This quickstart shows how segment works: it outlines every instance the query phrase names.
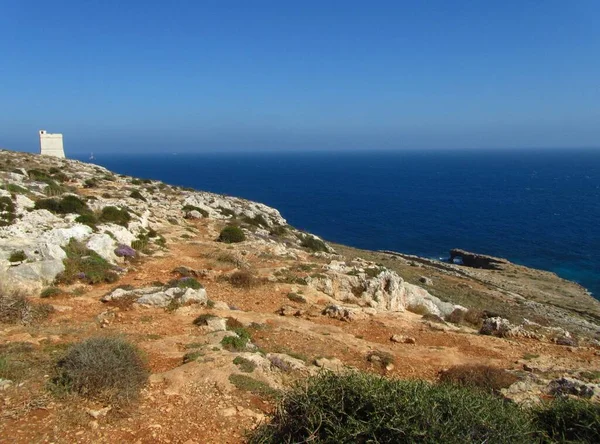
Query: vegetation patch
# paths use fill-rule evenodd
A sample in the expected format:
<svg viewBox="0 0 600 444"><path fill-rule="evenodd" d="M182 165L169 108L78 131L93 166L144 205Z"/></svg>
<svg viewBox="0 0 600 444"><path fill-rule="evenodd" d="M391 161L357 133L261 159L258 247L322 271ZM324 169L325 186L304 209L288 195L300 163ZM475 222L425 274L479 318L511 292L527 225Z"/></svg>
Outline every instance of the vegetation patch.
<svg viewBox="0 0 600 444"><path fill-rule="evenodd" d="M32 304L23 294L16 292L10 292L0 287L0 323L13 324L31 324L45 320L54 311L52 306L48 304Z"/></svg>
<svg viewBox="0 0 600 444"><path fill-rule="evenodd" d="M185 213L188 213L192 211L196 211L201 214L206 219L209 215L208 211L205 210L199 207L187 204L182 207L182 211Z"/></svg>
<svg viewBox="0 0 600 444"><path fill-rule="evenodd" d="M257 285L259 281L250 271L246 270L241 270L235 272L228 276L227 281L233 286L237 288L251 288Z"/></svg>
<svg viewBox="0 0 600 444"><path fill-rule="evenodd" d="M338 375L327 372L311 378L284 394L270 423L260 426L250 438L250 443L321 442L436 443L532 443L533 428L526 414L513 404L505 402L489 394L451 385L434 385L421 381L390 380L366 373L353 373Z"/></svg>
<svg viewBox="0 0 600 444"><path fill-rule="evenodd" d="M319 239L313 236L304 234L301 238L301 246L310 250L314 252L327 252L328 249L325 243Z"/></svg>
<svg viewBox="0 0 600 444"><path fill-rule="evenodd" d="M85 214L78 216L75 220L75 222L85 225L89 226L90 227L95 231L97 227L96 227L98 223L98 219L94 214L90 213L91 214Z"/></svg>
<svg viewBox="0 0 600 444"><path fill-rule="evenodd" d="M29 190L18 185L14 184L7 184L5 187L6 190L11 193L24 194L30 193L29 192Z"/></svg>
<svg viewBox="0 0 600 444"><path fill-rule="evenodd" d="M179 279L174 279L170 281L167 285L171 288L181 288L185 289L186 288L199 289L204 288L203 285L194 278L190 276L186 276L188 277L183 277Z"/></svg>
<svg viewBox="0 0 600 444"><path fill-rule="evenodd" d="M444 383L449 383L476 388L492 393L499 393L501 389L506 388L519 380L519 378L503 369L485 365L474 365L467 364L452 367L449 369L440 373L440 381Z"/></svg>
<svg viewBox="0 0 600 444"><path fill-rule="evenodd" d="M194 319L193 324L199 326L204 326L208 325L208 321L211 319L216 318L217 316L207 313L200 315Z"/></svg>
<svg viewBox="0 0 600 444"><path fill-rule="evenodd" d="M12 199L6 196L2 196L0 199L0 226L8 226L13 224L17 217L16 214L16 207Z"/></svg>
<svg viewBox="0 0 600 444"><path fill-rule="evenodd" d="M290 292L292 293L288 293L287 298L290 300L294 302L301 303L305 303L307 302L305 297L296 293Z"/></svg>
<svg viewBox="0 0 600 444"><path fill-rule="evenodd" d="M543 405L537 408L534 412L534 420L541 441L549 443L596 443L600 442L600 404L594 403L584 400L558 398L548 405Z"/></svg>
<svg viewBox="0 0 600 444"><path fill-rule="evenodd" d="M63 293L63 292L60 288L52 286L44 288L41 292L40 295L41 298L49 298L57 296Z"/></svg>
<svg viewBox="0 0 600 444"><path fill-rule="evenodd" d="M236 226L229 225L231 226L227 226L221 230L218 240L219 242L228 243L237 243L245 241L245 235L242 229Z"/></svg>
<svg viewBox="0 0 600 444"><path fill-rule="evenodd" d="M137 398L141 389L145 384L148 378L148 371L140 350L134 345L120 338L100 337L89 339L70 348L65 357L58 361L56 367L56 375L53 379L53 386L58 393L65 392L73 392L87 398L96 399L118 404L128 402Z"/></svg>
<svg viewBox="0 0 600 444"><path fill-rule="evenodd" d="M253 217L244 216L241 221L252 226L259 227L268 228L269 226L268 222L262 214L258 214Z"/></svg>
<svg viewBox="0 0 600 444"><path fill-rule="evenodd" d="M68 257L63 262L65 266L65 270L57 276L56 281L58 283L71 284L78 280L82 281L89 284L105 283L111 283L118 280L118 275L114 270L113 266L95 252L89 249L82 243L72 238L69 243L64 249Z"/></svg>
<svg viewBox="0 0 600 444"><path fill-rule="evenodd" d="M35 202L35 209L45 209L56 214L66 214L73 213L82 215L92 213L92 212L85 202L75 195L67 195L60 199L55 199L51 198L47 199L40 199Z"/></svg>
<svg viewBox="0 0 600 444"><path fill-rule="evenodd" d="M131 220L131 216L127 210L128 209L121 209L114 206L107 206L102 209L99 219L102 223L114 223L126 227Z"/></svg>
<svg viewBox="0 0 600 444"><path fill-rule="evenodd" d="M135 190L130 193L130 197L131 197L138 200L144 201L144 202L148 200L137 190Z"/></svg>
<svg viewBox="0 0 600 444"><path fill-rule="evenodd" d="M259 396L269 398L275 398L279 395L279 391L275 390L267 384L261 381L255 379L246 375L234 374L229 375L229 381L237 388L241 390L247 391Z"/></svg>
<svg viewBox="0 0 600 444"><path fill-rule="evenodd" d="M183 362L184 364L195 361L200 357L204 356L204 353L200 351L195 351L187 353L183 356Z"/></svg>
<svg viewBox="0 0 600 444"><path fill-rule="evenodd" d="M8 260L12 263L26 261L27 257L23 250L18 250L12 252Z"/></svg>
<svg viewBox="0 0 600 444"><path fill-rule="evenodd" d="M256 369L257 365L252 361L247 359L240 356L237 356L233 361L234 364L237 365L240 370L241 371L247 373L251 373Z"/></svg>

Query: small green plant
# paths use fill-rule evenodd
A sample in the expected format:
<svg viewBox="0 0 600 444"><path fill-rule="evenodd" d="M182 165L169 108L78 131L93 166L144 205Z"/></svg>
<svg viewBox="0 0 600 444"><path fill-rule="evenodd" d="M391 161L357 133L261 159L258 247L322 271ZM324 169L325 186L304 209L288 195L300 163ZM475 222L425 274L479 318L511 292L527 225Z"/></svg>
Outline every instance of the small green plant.
<svg viewBox="0 0 600 444"><path fill-rule="evenodd" d="M199 289L204 288L203 285L194 278L189 276L185 277L178 279L174 279L170 281L167 285L172 288L174 287L179 288L186 288Z"/></svg>
<svg viewBox="0 0 600 444"><path fill-rule="evenodd" d="M231 209L226 208L222 207L219 207L218 210L221 214L225 216L235 218L236 216L236 212Z"/></svg>
<svg viewBox="0 0 600 444"><path fill-rule="evenodd" d="M49 298L57 296L63 293L63 292L60 288L51 286L52 287L47 287L42 290L40 294L41 299L42 298Z"/></svg>
<svg viewBox="0 0 600 444"><path fill-rule="evenodd" d="M99 219L101 223L113 223L127 227L131 220L131 216L127 210L128 209L120 209L116 207L112 206L107 206L102 209Z"/></svg>
<svg viewBox="0 0 600 444"><path fill-rule="evenodd" d="M262 228L269 227L269 226L268 222L262 214L258 214L253 217L244 216L241 221L249 225L257 227L264 227Z"/></svg>
<svg viewBox="0 0 600 444"><path fill-rule="evenodd" d="M144 201L148 200L137 190L135 190L130 193L130 197L143 201Z"/></svg>
<svg viewBox="0 0 600 444"><path fill-rule="evenodd" d="M301 246L310 250L314 252L327 252L328 249L325 243L319 239L313 236L309 235L302 235Z"/></svg>
<svg viewBox="0 0 600 444"><path fill-rule="evenodd" d="M219 236L218 241L225 243L237 243L245 241L245 235L243 231L239 227L230 225L222 229Z"/></svg>
<svg viewBox="0 0 600 444"><path fill-rule="evenodd" d="M85 189L86 188L94 188L98 186L98 182L97 180L93 178L90 178L85 180L83 185Z"/></svg>
<svg viewBox="0 0 600 444"><path fill-rule="evenodd" d="M26 194L30 191L29 190L18 185L14 184L7 184L5 188L8 192L13 193L22 194Z"/></svg>
<svg viewBox="0 0 600 444"><path fill-rule="evenodd" d="M251 373L256 369L257 365L252 361L242 357L241 356L237 356L233 361L234 364L238 366L241 371L247 373Z"/></svg>
<svg viewBox="0 0 600 444"><path fill-rule="evenodd" d="M249 340L249 336L227 336L222 339L221 344L223 348L229 351L236 352L245 351Z"/></svg>
<svg viewBox="0 0 600 444"><path fill-rule="evenodd" d="M16 262L20 262L24 261L28 258L27 257L23 250L18 250L12 252L9 258L9 262L13 263Z"/></svg>
<svg viewBox="0 0 600 444"><path fill-rule="evenodd" d="M53 388L59 393L69 392L76 393L84 397L106 401L119 404L128 402L137 398L141 389L145 384L148 378L148 371L142 354L136 346L120 338L100 337L89 339L73 346L64 357L57 362L54 377L52 381Z"/></svg>
<svg viewBox="0 0 600 444"><path fill-rule="evenodd" d="M259 396L270 398L276 398L279 394L279 392L271 387L267 384L261 381L259 381L246 375L234 374L229 375L229 381L237 388L241 390L247 391Z"/></svg>
<svg viewBox="0 0 600 444"><path fill-rule="evenodd" d="M195 352L190 352L185 354L183 357L183 364L191 362L196 361L199 357L204 356L204 353L200 351L193 351Z"/></svg>
<svg viewBox="0 0 600 444"><path fill-rule="evenodd" d="M96 229L96 224L97 226L98 221L97 217L93 214L92 213L88 214L84 214L79 216L75 219L75 222L85 225L89 226L94 229Z"/></svg>
<svg viewBox="0 0 600 444"><path fill-rule="evenodd" d="M301 303L305 303L307 302L305 297L293 292L292 293L288 293L287 298L292 301L294 302Z"/></svg>

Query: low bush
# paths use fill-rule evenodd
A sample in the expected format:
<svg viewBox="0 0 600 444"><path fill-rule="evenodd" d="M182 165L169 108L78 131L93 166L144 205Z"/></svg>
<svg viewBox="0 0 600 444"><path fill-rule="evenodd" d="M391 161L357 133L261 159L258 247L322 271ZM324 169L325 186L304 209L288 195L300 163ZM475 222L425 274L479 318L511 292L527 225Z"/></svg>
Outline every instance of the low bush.
<svg viewBox="0 0 600 444"><path fill-rule="evenodd" d="M73 213L82 215L91 213L90 209L84 201L74 195L68 195L60 199L40 199L35 202L35 209L45 209L54 213L63 214Z"/></svg>
<svg viewBox="0 0 600 444"><path fill-rule="evenodd" d="M204 356L204 353L200 351L192 351L194 352L189 352L184 355L182 359L183 364L185 364L191 362L196 361L199 357Z"/></svg>
<svg viewBox="0 0 600 444"><path fill-rule="evenodd" d="M131 221L131 216L127 210L128 209L120 209L116 207L112 206L108 206L103 208L100 215L99 220L104 223L113 223L127 227L129 222Z"/></svg>
<svg viewBox="0 0 600 444"><path fill-rule="evenodd" d="M491 393L499 393L500 390L508 387L519 380L519 378L503 369L485 365L458 365L440 373L440 381L444 383L449 383L481 389Z"/></svg>
<svg viewBox="0 0 600 444"><path fill-rule="evenodd" d="M186 288L199 289L204 288L203 285L194 278L189 276L187 277L183 277L179 279L170 280L168 284L169 287Z"/></svg>
<svg viewBox="0 0 600 444"><path fill-rule="evenodd" d="M56 374L53 380L54 388L61 392L73 392L87 398L97 399L117 404L131 401L137 398L148 377L148 371L141 353L136 346L120 338L99 337L89 339L70 348L65 357L59 360L56 366Z"/></svg>
<svg viewBox="0 0 600 444"><path fill-rule="evenodd" d="M63 291L59 288L51 286L52 287L47 287L42 290L40 294L41 299L42 298L50 298L56 296L57 296L63 293Z"/></svg>
<svg viewBox="0 0 600 444"><path fill-rule="evenodd" d="M17 217L16 214L16 207L14 203L11 198L3 195L0 199L0 226L8 226L14 223Z"/></svg>
<svg viewBox="0 0 600 444"><path fill-rule="evenodd" d="M268 228L269 226L268 222L262 214L258 214L253 217L244 216L241 221L252 226L259 227Z"/></svg>
<svg viewBox="0 0 600 444"><path fill-rule="evenodd" d="M234 364L237 365L240 370L241 371L247 373L251 373L256 369L257 365L252 361L247 359L240 356L237 356L233 361Z"/></svg>
<svg viewBox="0 0 600 444"><path fill-rule="evenodd" d="M88 214L84 214L79 216L75 219L75 222L85 225L89 226L95 230L97 225L98 221L97 217L93 214L92 213Z"/></svg>
<svg viewBox="0 0 600 444"><path fill-rule="evenodd" d="M71 284L77 280L80 280L89 284L95 284L104 282L109 283L116 282L119 278L113 266L95 252L87 248L83 243L79 242L72 238L69 243L64 249L67 254L67 258L63 262L65 266L65 270L57 276L56 281L58 283Z"/></svg>
<svg viewBox="0 0 600 444"><path fill-rule="evenodd" d="M270 398L274 398L278 396L279 392L271 387L267 384L263 382L246 375L234 374L229 375L229 381L238 389L250 392L256 395Z"/></svg>
<svg viewBox="0 0 600 444"><path fill-rule="evenodd" d="M230 225L222 229L219 236L218 241L226 243L237 243L245 241L245 235L243 231L239 227Z"/></svg>
<svg viewBox="0 0 600 444"><path fill-rule="evenodd" d="M258 281L255 277L250 271L246 270L241 270L235 272L228 276L227 281L233 286L237 288L245 288L247 289L257 285Z"/></svg>
<svg viewBox="0 0 600 444"><path fill-rule="evenodd" d="M201 314L194 319L193 324L199 326L203 326L208 325L208 321L211 319L216 318L217 316L210 314Z"/></svg>
<svg viewBox="0 0 600 444"><path fill-rule="evenodd" d="M135 190L130 193L130 197L143 201L146 201L146 198L137 190Z"/></svg>
<svg viewBox="0 0 600 444"><path fill-rule="evenodd" d="M292 301L294 302L301 303L306 303L307 301L305 297L296 293L291 292L293 293L288 293L287 298Z"/></svg>
<svg viewBox="0 0 600 444"><path fill-rule="evenodd" d="M5 188L8 192L13 193L22 194L26 194L30 191L29 190L18 185L14 184L7 184Z"/></svg>
<svg viewBox="0 0 600 444"><path fill-rule="evenodd" d="M284 395L270 422L256 429L250 438L250 443L308 442L349 443L361 442L400 443L531 443L534 430L528 416L514 404L506 402L486 393L452 385L434 385L421 381L388 380L371 374L353 373L338 375L326 372L308 379L305 384L298 385Z"/></svg>
<svg viewBox="0 0 600 444"><path fill-rule="evenodd" d="M325 243L319 239L313 236L309 235L303 235L301 242L301 246L310 250L314 252L326 252L328 251L327 247Z"/></svg>
<svg viewBox="0 0 600 444"><path fill-rule="evenodd" d="M553 443L600 443L600 405L586 400L566 399L559 398L555 400L548 405L543 405L534 410L534 420L542 442Z"/></svg>
<svg viewBox="0 0 600 444"><path fill-rule="evenodd" d="M54 310L52 306L48 304L32 304L23 294L16 292L12 292L0 287L0 323L13 324L31 324L45 320Z"/></svg>
<svg viewBox="0 0 600 444"><path fill-rule="evenodd" d="M18 251L13 251L9 257L9 262L13 263L16 262L20 262L24 261L28 258L27 257L23 250L16 250Z"/></svg>

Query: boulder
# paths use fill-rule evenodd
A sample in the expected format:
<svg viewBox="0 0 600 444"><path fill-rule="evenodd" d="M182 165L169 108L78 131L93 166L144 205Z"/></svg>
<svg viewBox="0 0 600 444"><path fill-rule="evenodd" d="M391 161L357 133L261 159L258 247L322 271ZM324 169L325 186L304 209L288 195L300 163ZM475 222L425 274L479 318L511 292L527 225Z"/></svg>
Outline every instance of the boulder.
<svg viewBox="0 0 600 444"><path fill-rule="evenodd" d="M360 319L363 319L367 317L360 308L340 306L341 305L328 305L322 312L322 314L342 321L349 322Z"/></svg>
<svg viewBox="0 0 600 444"><path fill-rule="evenodd" d="M94 251L103 258L109 262L113 264L117 262L117 257L115 254L115 242L109 235L102 233L94 233L88 240L86 244L87 248Z"/></svg>

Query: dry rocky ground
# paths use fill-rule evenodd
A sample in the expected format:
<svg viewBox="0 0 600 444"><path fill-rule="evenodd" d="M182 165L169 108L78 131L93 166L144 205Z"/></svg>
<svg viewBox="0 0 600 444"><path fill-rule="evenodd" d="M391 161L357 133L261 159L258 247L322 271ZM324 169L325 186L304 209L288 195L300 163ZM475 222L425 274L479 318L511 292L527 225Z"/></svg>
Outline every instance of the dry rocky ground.
<svg viewBox="0 0 600 444"><path fill-rule="evenodd" d="M339 245L326 246L319 239L290 228L276 210L255 203L116 175L102 168L71 161L0 151L1 195L14 203L3 208L4 227L0 228L0 274L4 286L20 289L34 304L49 303L55 309L46 320L0 324L0 442L107 442L238 443L275 409L273 393L324 369L339 371L349 367L397 378L437 379L440 371L462 364L483 364L511 371L519 381L504 390L505 395L519 402L536 402L549 396L562 378L574 387L588 386L595 400L600 396L600 344L597 340L600 305L580 287L549 273L511 265L501 270L481 270L389 253L363 251ZM124 336L144 351L151 375L137 402L120 407L74 395L57 395L48 390L56 362L70 345L94 336ZM118 282L90 283L88 277L76 276L67 282L60 277L71 236L115 266ZM34 207L34 202L50 197L58 199L75 193L98 216L107 205L130 211L131 219L125 226L99 220L92 227L75 221L76 214L62 214ZM245 232L245 240L238 243L217 242L222 228L235 222ZM161 284L192 277L204 287L187 290L184 297ZM221 343L226 336L238 337L240 327L251 336L237 351ZM59 276L56 294L39 299L40 292ZM22 251L26 258L11 262L12 254ZM115 254L126 247L134 247L135 253ZM482 324L489 326L488 336L479 333ZM48 173L45 178L30 170Z"/></svg>

